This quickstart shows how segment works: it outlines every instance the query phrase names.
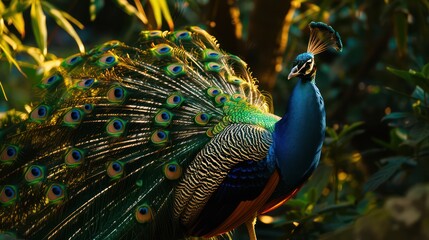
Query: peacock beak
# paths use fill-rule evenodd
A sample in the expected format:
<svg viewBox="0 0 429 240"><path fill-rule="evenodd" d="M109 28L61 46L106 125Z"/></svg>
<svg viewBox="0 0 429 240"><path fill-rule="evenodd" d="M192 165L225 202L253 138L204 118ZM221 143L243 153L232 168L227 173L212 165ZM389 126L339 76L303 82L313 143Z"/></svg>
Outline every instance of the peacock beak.
<svg viewBox="0 0 429 240"><path fill-rule="evenodd" d="M295 76L299 75L299 70L297 66L294 66L291 70L291 71L288 76L288 80L290 80L292 78L297 77Z"/></svg>

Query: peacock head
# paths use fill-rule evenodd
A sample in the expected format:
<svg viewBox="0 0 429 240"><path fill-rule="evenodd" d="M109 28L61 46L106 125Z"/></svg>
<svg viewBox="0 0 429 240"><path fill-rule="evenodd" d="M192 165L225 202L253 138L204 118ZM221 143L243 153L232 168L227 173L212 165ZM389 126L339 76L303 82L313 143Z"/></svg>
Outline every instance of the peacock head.
<svg viewBox="0 0 429 240"><path fill-rule="evenodd" d="M298 55L294 61L293 66L289 75L288 74L288 79L295 77L299 77L304 80L313 80L317 69L315 63L314 56L330 48L333 48L340 52L343 46L339 34L331 27L321 22L312 22L309 24L310 30L310 38L307 49L307 52Z"/></svg>
<svg viewBox="0 0 429 240"><path fill-rule="evenodd" d="M296 58L293 63L293 67L290 72L288 76L288 80L294 77L299 77L302 79L309 80L313 78L316 72L316 67L314 59L314 55L311 53L307 52L305 53L299 54Z"/></svg>

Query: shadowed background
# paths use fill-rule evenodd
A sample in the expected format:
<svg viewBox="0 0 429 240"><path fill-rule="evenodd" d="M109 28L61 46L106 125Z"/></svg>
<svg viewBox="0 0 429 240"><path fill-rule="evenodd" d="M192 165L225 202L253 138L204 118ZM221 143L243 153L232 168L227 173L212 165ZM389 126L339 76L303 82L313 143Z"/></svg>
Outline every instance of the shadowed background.
<svg viewBox="0 0 429 240"><path fill-rule="evenodd" d="M108 40L117 39L131 44L136 41L139 31L146 29L176 29L188 25L197 25L206 29L218 39L222 49L237 55L247 62L261 89L271 94L276 107L275 114L283 115L289 95L295 82L286 80L293 58L306 49L309 35L308 24L312 21L323 21L334 27L341 35L344 45L343 53L326 52L317 56L318 72L318 85L325 99L328 130L321 164L316 173L298 196L276 211L259 218L257 233L261 239L310 238L348 238L382 239L387 238L400 239L404 236L429 239L429 204L428 175L429 138L427 96L429 88L428 44L429 34L428 22L429 0L342 1L326 0L315 1L235 0L143 1L114 1L69 1L53 0L42 6L46 15L46 32L47 54L43 55L43 35L34 30L38 20L31 15L29 7L16 7L16 1L2 1L3 23L9 29L0 36L1 53L0 78L8 99L0 97L0 110L7 118L18 114L12 111L27 112L26 106L38 100L36 85L42 77L45 69L56 64L55 60L80 51L77 43L48 12L52 9L62 10L77 19L85 28L76 31L87 50ZM240 228L234 238L247 239ZM11 58L20 66L22 73L14 66ZM19 14L25 24L19 27ZM142 20L142 8L144 11L146 22ZM168 4L163 9L161 2Z"/></svg>

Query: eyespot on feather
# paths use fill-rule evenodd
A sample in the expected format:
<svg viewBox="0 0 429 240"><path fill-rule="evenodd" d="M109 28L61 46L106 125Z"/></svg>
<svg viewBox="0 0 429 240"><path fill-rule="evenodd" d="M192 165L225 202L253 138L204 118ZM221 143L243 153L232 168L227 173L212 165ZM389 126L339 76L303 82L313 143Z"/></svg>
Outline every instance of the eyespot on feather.
<svg viewBox="0 0 429 240"><path fill-rule="evenodd" d="M229 95L225 94L221 94L217 95L214 99L214 102L216 107L222 107L225 103L225 102L229 101Z"/></svg>
<svg viewBox="0 0 429 240"><path fill-rule="evenodd" d="M238 77L234 76L228 76L227 80L229 84L230 83L238 86L244 83L244 80Z"/></svg>
<svg viewBox="0 0 429 240"><path fill-rule="evenodd" d="M169 76L174 77L182 76L182 75L186 74L186 71L184 65L179 63L175 63L168 65L166 68L166 72Z"/></svg>
<svg viewBox="0 0 429 240"><path fill-rule="evenodd" d="M115 66L118 62L118 57L115 55L111 53L107 53L103 55L97 60L97 65L101 67L102 68L107 68Z"/></svg>
<svg viewBox="0 0 429 240"><path fill-rule="evenodd" d="M123 120L119 118L113 118L109 120L106 127L106 131L110 136L117 137L121 136L124 132L125 131L126 121Z"/></svg>
<svg viewBox="0 0 429 240"><path fill-rule="evenodd" d="M38 106L34 109L32 111L30 114L30 120L40 123L44 121L48 118L50 111L50 107L46 105L43 104Z"/></svg>
<svg viewBox="0 0 429 240"><path fill-rule="evenodd" d="M89 113L91 113L93 111L94 107L94 105L92 104L86 103L88 104L84 104L82 107L83 111L88 114Z"/></svg>
<svg viewBox="0 0 429 240"><path fill-rule="evenodd" d="M173 33L173 37L172 37L175 42L176 40L176 43L179 43L181 41L188 41L192 39L191 34L189 31L177 31Z"/></svg>
<svg viewBox="0 0 429 240"><path fill-rule="evenodd" d="M83 79L79 81L76 83L76 87L80 89L84 89L83 90L91 88L97 81L96 79L92 78L86 78L88 79Z"/></svg>
<svg viewBox="0 0 429 240"><path fill-rule="evenodd" d="M184 100L183 96L178 92L177 92L170 94L166 100L166 102L165 104L167 108L171 109L175 108L180 107Z"/></svg>
<svg viewBox="0 0 429 240"><path fill-rule="evenodd" d="M24 178L28 184L33 185L31 184L35 184L44 180L46 176L46 168L42 166L38 165L30 165L26 170L24 174Z"/></svg>
<svg viewBox="0 0 429 240"><path fill-rule="evenodd" d="M160 109L157 113L154 118L155 125L159 126L166 127L170 125L173 117L173 114L169 111L165 109Z"/></svg>
<svg viewBox="0 0 429 240"><path fill-rule="evenodd" d="M232 101L237 102L239 102L247 99L246 98L243 94L236 93L234 94L230 97L231 102Z"/></svg>
<svg viewBox="0 0 429 240"><path fill-rule="evenodd" d="M66 113L63 118L63 123L65 126L74 127L75 127L80 124L83 118L84 114L80 109L74 108L73 108Z"/></svg>
<svg viewBox="0 0 429 240"><path fill-rule="evenodd" d="M61 64L62 67L66 67L69 68L75 66L83 60L82 55L81 53L77 53L63 60L63 62Z"/></svg>
<svg viewBox="0 0 429 240"><path fill-rule="evenodd" d="M144 39L151 39L162 38L162 31L158 30L145 30L140 32L140 36Z"/></svg>
<svg viewBox="0 0 429 240"><path fill-rule="evenodd" d="M165 130L155 130L152 134L150 140L153 144L158 145L163 145L167 143L169 139L169 132Z"/></svg>
<svg viewBox="0 0 429 240"><path fill-rule="evenodd" d="M166 44L159 44L157 45L151 49L152 53L157 57L164 57L171 56L172 54L172 47Z"/></svg>
<svg viewBox="0 0 429 240"><path fill-rule="evenodd" d="M109 50L113 49L119 46L120 46L121 42L117 40L114 40L110 41L101 45L100 47L100 51L105 52Z"/></svg>
<svg viewBox="0 0 429 240"><path fill-rule="evenodd" d="M42 80L39 87L48 89L54 87L52 86L56 86L62 79L62 76L57 73L54 74L43 79Z"/></svg>
<svg viewBox="0 0 429 240"><path fill-rule="evenodd" d="M66 190L65 185L57 183L52 183L46 188L46 192L45 194L50 204L57 204L62 203L65 198L66 194Z"/></svg>
<svg viewBox="0 0 429 240"><path fill-rule="evenodd" d="M108 176L112 179L117 179L123 176L124 172L124 165L122 162L118 161L112 161L107 165L107 169L106 171Z"/></svg>
<svg viewBox="0 0 429 240"><path fill-rule="evenodd" d="M103 53L107 51L115 48L121 44L121 42L116 40L112 40L112 41L107 42L96 47L92 49L87 53L91 55L93 54L102 53Z"/></svg>
<svg viewBox="0 0 429 240"><path fill-rule="evenodd" d="M223 66L220 64L216 62L207 62L206 64L205 62L205 67L206 71L214 72L218 73L219 72L223 69Z"/></svg>
<svg viewBox="0 0 429 240"><path fill-rule="evenodd" d="M222 54L217 51L216 51L212 49L204 49L203 51L203 55L202 60L205 61L218 61L222 56Z"/></svg>
<svg viewBox="0 0 429 240"><path fill-rule="evenodd" d="M174 161L164 165L163 170L165 177L170 180L175 180L179 179L182 175L182 167L175 161Z"/></svg>
<svg viewBox="0 0 429 240"><path fill-rule="evenodd" d="M135 211L135 217L138 223L146 223L152 221L153 217L153 216L152 210L149 205L145 204L141 204L143 205L138 206Z"/></svg>
<svg viewBox="0 0 429 240"><path fill-rule="evenodd" d="M208 124L210 120L211 116L209 114L205 113L199 113L194 117L194 121L197 125L204 126Z"/></svg>
<svg viewBox="0 0 429 240"><path fill-rule="evenodd" d="M208 96L213 98L220 94L222 94L222 90L216 87L211 87L207 89L206 92Z"/></svg>
<svg viewBox="0 0 429 240"><path fill-rule="evenodd" d="M107 93L107 97L108 101L112 102L113 103L121 103L125 100L126 96L126 92L125 89L120 86L114 85L109 89Z"/></svg>
<svg viewBox="0 0 429 240"><path fill-rule="evenodd" d="M66 153L64 157L64 161L65 161L67 167L74 168L79 166L83 163L85 158L84 151L80 149L76 148L70 148Z"/></svg>
<svg viewBox="0 0 429 240"><path fill-rule="evenodd" d="M5 164L10 164L14 162L17 158L18 157L19 149L17 146L13 145L7 145L5 146L4 146L1 152L0 159L0 163Z"/></svg>
<svg viewBox="0 0 429 240"><path fill-rule="evenodd" d="M211 128L207 129L206 133L206 137L207 136L211 138L214 137L213 128L214 127L209 127Z"/></svg>
<svg viewBox="0 0 429 240"><path fill-rule="evenodd" d="M18 197L18 190L16 186L12 185L3 185L5 186L0 186L1 191L0 192L0 205L4 206L8 206L16 202L16 201Z"/></svg>

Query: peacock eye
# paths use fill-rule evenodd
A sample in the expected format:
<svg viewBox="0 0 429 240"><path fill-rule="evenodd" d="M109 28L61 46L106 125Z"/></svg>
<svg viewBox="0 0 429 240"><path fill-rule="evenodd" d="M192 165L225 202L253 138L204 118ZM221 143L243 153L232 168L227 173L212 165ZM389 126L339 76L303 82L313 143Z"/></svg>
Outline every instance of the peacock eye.
<svg viewBox="0 0 429 240"><path fill-rule="evenodd" d="M19 149L17 146L12 145L8 145L3 148L0 154L0 163L4 163L9 164L16 160L18 155Z"/></svg>
<svg viewBox="0 0 429 240"><path fill-rule="evenodd" d="M42 79L40 86L41 87L47 89L45 88L50 88L56 85L62 80L62 76L57 73L46 78Z"/></svg>
<svg viewBox="0 0 429 240"><path fill-rule="evenodd" d="M126 124L126 121L123 120L118 118L112 118L108 123L106 127L106 130L108 134L114 137L118 137L122 135L124 133Z"/></svg>
<svg viewBox="0 0 429 240"><path fill-rule="evenodd" d="M34 109L30 114L30 119L36 122L40 123L46 120L48 116L50 109L47 105L40 105Z"/></svg>
<svg viewBox="0 0 429 240"><path fill-rule="evenodd" d="M81 123L84 113L80 110L76 108L73 108L64 115L63 119L63 123L65 126L74 127Z"/></svg>
<svg viewBox="0 0 429 240"><path fill-rule="evenodd" d="M216 62L209 62L205 63L205 69L210 72L220 72L223 68L223 66Z"/></svg>
<svg viewBox="0 0 429 240"><path fill-rule="evenodd" d="M117 56L110 53L107 53L97 60L97 65L101 67L102 68L107 68L115 66L119 61Z"/></svg>
<svg viewBox="0 0 429 240"><path fill-rule="evenodd" d="M166 100L166 107L170 109L178 107L183 103L184 99L182 95L178 92L177 92L170 94Z"/></svg>
<svg viewBox="0 0 429 240"><path fill-rule="evenodd" d="M66 189L64 185L55 183L53 183L47 188L46 192L46 196L50 204L57 204L62 202L65 198L66 194L65 193Z"/></svg>
<svg viewBox="0 0 429 240"><path fill-rule="evenodd" d="M145 204L141 205L136 208L135 215L136 220L140 223L146 223L151 221L152 219L152 211L149 205Z"/></svg>
<svg viewBox="0 0 429 240"><path fill-rule="evenodd" d="M161 146L167 143L169 139L169 132L165 130L157 130L153 132L150 139L151 142L156 145Z"/></svg>
<svg viewBox="0 0 429 240"><path fill-rule="evenodd" d="M121 177L124 173L124 167L122 162L118 161L113 161L109 163L107 167L107 172L108 176L112 179L117 179Z"/></svg>
<svg viewBox="0 0 429 240"><path fill-rule="evenodd" d="M194 122L198 125L203 126L207 125L210 120L211 116L209 114L205 113L198 113L194 118Z"/></svg>
<svg viewBox="0 0 429 240"><path fill-rule="evenodd" d="M111 87L107 93L107 97L108 101L109 101L113 103L120 103L124 101L126 96L126 92L125 89L119 86L115 86L115 85Z"/></svg>
<svg viewBox="0 0 429 240"><path fill-rule="evenodd" d="M0 205L7 206L15 202L18 196L18 191L16 187L17 186L10 185L0 186Z"/></svg>
<svg viewBox="0 0 429 240"><path fill-rule="evenodd" d="M156 125L164 127L169 126L172 120L172 118L173 114L169 111L165 109L162 109L158 111L154 119Z"/></svg>
<svg viewBox="0 0 429 240"><path fill-rule="evenodd" d="M222 94L221 88L220 90L218 87L211 87L207 89L206 92L208 96L213 98L220 94Z"/></svg>
<svg viewBox="0 0 429 240"><path fill-rule="evenodd" d="M172 54L173 48L170 46L166 44L159 44L157 45L151 49L152 53L153 54L157 57L161 58L164 57L171 56Z"/></svg>
<svg viewBox="0 0 429 240"><path fill-rule="evenodd" d="M45 178L46 174L45 173L45 168L41 166L35 165L31 165L33 166L28 167L24 175L24 177L28 184L33 184L37 183L41 181Z"/></svg>
<svg viewBox="0 0 429 240"><path fill-rule="evenodd" d="M61 64L61 66L66 67L72 67L76 65L82 61L83 59L81 54L79 53L74 55L73 55L65 59Z"/></svg>
<svg viewBox="0 0 429 240"><path fill-rule="evenodd" d="M83 107L82 107L85 113L91 113L94 107L93 104L87 104L89 103L85 104L84 103Z"/></svg>
<svg viewBox="0 0 429 240"><path fill-rule="evenodd" d="M97 80L93 78L89 78L87 79L83 79L77 82L76 85L78 88L83 89L87 89L93 86L93 85L96 81Z"/></svg>
<svg viewBox="0 0 429 240"><path fill-rule="evenodd" d="M186 73L186 71L183 64L179 63L174 63L169 65L168 65L166 69L166 73L172 77L175 77L180 76Z"/></svg>
<svg viewBox="0 0 429 240"><path fill-rule="evenodd" d="M222 55L217 51L210 49L205 49L202 54L203 54L202 59L204 61L218 61L221 57Z"/></svg>
<svg viewBox="0 0 429 240"><path fill-rule="evenodd" d="M227 81L232 84L237 85L241 85L244 81L244 80L238 77L234 76L228 76Z"/></svg>
<svg viewBox="0 0 429 240"><path fill-rule="evenodd" d="M64 160L67 166L71 168L77 167L83 163L84 157L84 153L82 150L75 148L70 148L65 155Z"/></svg>
<svg viewBox="0 0 429 240"><path fill-rule="evenodd" d="M214 98L214 102L216 107L221 107L230 99L229 95L225 94L220 94Z"/></svg>
<svg viewBox="0 0 429 240"><path fill-rule="evenodd" d="M182 167L175 161L174 161L164 165L163 171L166 178L170 180L175 180L181 177L182 173Z"/></svg>

